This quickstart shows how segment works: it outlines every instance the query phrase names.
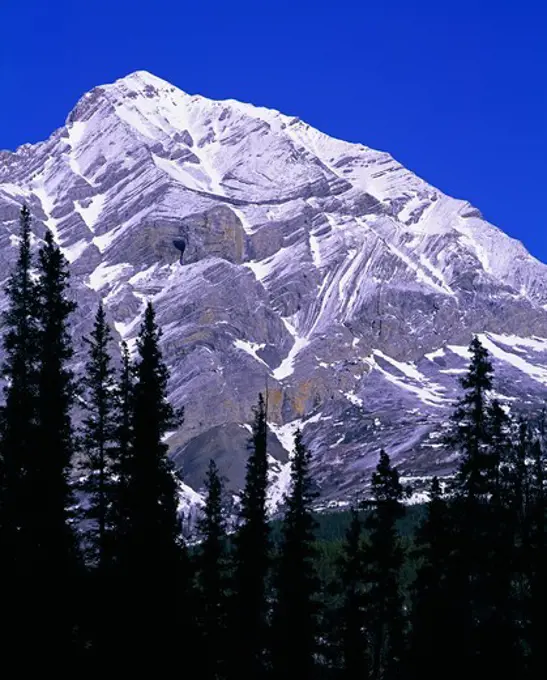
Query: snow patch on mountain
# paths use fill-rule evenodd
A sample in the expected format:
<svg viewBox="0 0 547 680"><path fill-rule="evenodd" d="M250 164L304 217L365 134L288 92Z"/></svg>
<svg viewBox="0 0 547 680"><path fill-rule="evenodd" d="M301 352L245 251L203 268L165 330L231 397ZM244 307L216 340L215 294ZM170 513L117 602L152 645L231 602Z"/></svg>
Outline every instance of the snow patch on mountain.
<svg viewBox="0 0 547 680"><path fill-rule="evenodd" d="M101 290L106 286L118 280L122 274L129 271L133 271L132 265L125 263L110 265L106 263L102 263L89 275L88 282L88 286L97 292Z"/></svg>
<svg viewBox="0 0 547 680"><path fill-rule="evenodd" d="M295 327L290 320L284 317L280 317L294 341L292 346L288 354L278 367L273 371L273 375L276 380L283 380L289 377L294 371L294 367L296 359L299 353L306 348L309 344L308 338L300 336L297 332Z"/></svg>
<svg viewBox="0 0 547 680"><path fill-rule="evenodd" d="M98 220L106 200L106 196L102 194L99 194L86 200L84 206L84 201L80 200L74 201L74 209L81 217L91 232L94 232L95 226Z"/></svg>
<svg viewBox="0 0 547 680"><path fill-rule="evenodd" d="M234 340L234 346L238 349L242 350L251 356L257 361L263 364L269 369L268 365L258 356L257 352L265 347L265 343L255 343L239 339Z"/></svg>
<svg viewBox="0 0 547 680"><path fill-rule="evenodd" d="M547 386L547 368L535 365L524 359L522 356L514 354L503 349L491 340L489 336L485 334L480 334L479 338L483 346L490 352L493 357L511 365L535 380Z"/></svg>

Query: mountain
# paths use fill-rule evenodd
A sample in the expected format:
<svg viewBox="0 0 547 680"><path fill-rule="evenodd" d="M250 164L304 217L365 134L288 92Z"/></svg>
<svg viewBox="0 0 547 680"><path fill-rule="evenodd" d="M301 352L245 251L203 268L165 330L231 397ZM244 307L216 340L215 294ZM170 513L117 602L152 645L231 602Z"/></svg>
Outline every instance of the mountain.
<svg viewBox="0 0 547 680"><path fill-rule="evenodd" d="M363 488L381 445L391 454L407 478L447 472L455 462L442 443L442 429L467 363L467 343L478 332L495 359L498 395L509 405L515 400L532 410L542 403L547 377L547 267L529 254L521 244L487 222L471 204L447 196L413 174L386 153L331 138L294 117L231 100L218 102L186 93L142 70L86 94L47 141L0 153L0 264L5 277L16 253L19 208L25 201L32 211L37 244L48 226L71 263L78 311L73 333L77 341L90 330L93 311L101 296L119 337L134 341L146 300L153 300L164 332L163 349L171 374L169 386L172 403L186 408L186 422L169 440L176 465L183 471L189 494L200 487L209 458L213 455L236 493L243 480L249 424L258 392L268 390L272 464L272 508L286 487L292 433L299 425L313 453L314 471L325 504L343 503Z"/></svg>

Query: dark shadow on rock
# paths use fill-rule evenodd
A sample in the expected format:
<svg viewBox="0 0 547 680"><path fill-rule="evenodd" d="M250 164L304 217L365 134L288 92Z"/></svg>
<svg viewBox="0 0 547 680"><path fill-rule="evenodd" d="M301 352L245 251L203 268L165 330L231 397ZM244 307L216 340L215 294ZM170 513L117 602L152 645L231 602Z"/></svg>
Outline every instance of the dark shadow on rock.
<svg viewBox="0 0 547 680"><path fill-rule="evenodd" d="M173 240L173 244L177 250L179 250L181 254L180 255L180 259L179 261L181 265L183 262L183 257L186 246L186 243L184 239L178 238Z"/></svg>
<svg viewBox="0 0 547 680"><path fill-rule="evenodd" d="M237 423L229 423L225 425L213 427L190 440L186 445L172 452L172 458L176 469L181 472L185 482L196 489L202 489L210 458L214 458L222 477L229 481L227 487L230 492L238 492L243 488L245 481L246 467L249 454L249 441L251 434L248 429ZM268 453L274 458L283 463L288 461L288 455L273 432L269 431L268 436Z"/></svg>

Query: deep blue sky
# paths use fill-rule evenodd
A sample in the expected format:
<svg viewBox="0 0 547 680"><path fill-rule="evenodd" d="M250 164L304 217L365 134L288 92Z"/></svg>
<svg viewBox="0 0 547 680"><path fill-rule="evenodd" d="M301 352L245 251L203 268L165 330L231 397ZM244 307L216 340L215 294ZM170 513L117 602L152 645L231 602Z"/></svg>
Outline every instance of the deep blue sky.
<svg viewBox="0 0 547 680"><path fill-rule="evenodd" d="M547 262L547 10L545 0L374 0L192 0L91 0L0 0L0 149L45 139L63 120L85 91L138 69L148 70L189 92L216 98L235 98L296 115L329 134L385 150L443 191L476 204L488 219L522 241L538 257Z"/></svg>

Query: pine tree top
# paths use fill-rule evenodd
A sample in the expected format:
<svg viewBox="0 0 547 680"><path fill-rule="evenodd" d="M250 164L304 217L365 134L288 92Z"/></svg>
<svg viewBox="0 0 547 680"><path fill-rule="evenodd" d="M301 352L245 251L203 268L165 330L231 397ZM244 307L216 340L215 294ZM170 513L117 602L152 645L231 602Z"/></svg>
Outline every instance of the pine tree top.
<svg viewBox="0 0 547 680"><path fill-rule="evenodd" d="M493 367L489 357L489 353L484 347L476 335L471 342L469 348L471 355L471 360L469 365L467 374L460 379L462 387L466 390L488 390L492 389L492 383Z"/></svg>
<svg viewBox="0 0 547 680"><path fill-rule="evenodd" d="M198 522L198 529L204 540L217 541L226 533L226 519L223 507L223 486L216 463L211 458L208 468L205 481L206 501L202 516Z"/></svg>

